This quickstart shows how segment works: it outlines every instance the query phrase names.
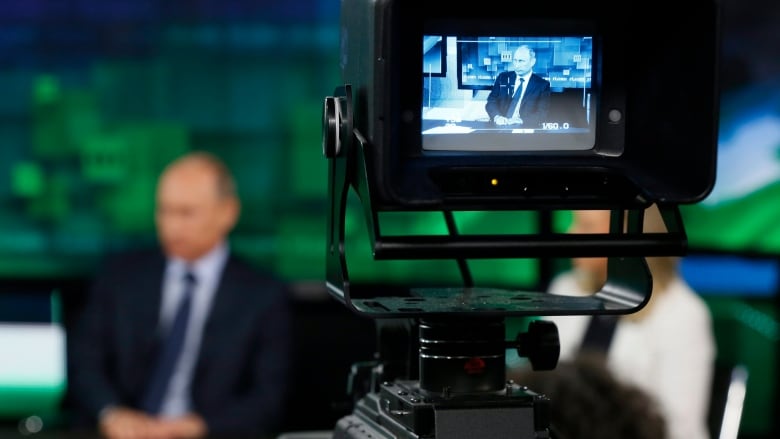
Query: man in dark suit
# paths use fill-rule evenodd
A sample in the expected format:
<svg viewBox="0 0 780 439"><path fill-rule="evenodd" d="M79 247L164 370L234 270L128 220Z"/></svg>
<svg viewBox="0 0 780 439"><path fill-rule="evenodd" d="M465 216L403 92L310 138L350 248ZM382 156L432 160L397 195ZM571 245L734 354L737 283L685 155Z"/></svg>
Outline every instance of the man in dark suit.
<svg viewBox="0 0 780 439"><path fill-rule="evenodd" d="M155 439L252 436L259 437L273 433L284 405L290 349L290 310L285 285L272 276L249 266L231 253L227 239L239 216L240 206L231 174L217 158L205 153L191 153L168 165L158 183L155 218L161 250L128 253L109 260L96 278L87 303L72 336L69 369L69 390L75 412L91 422L103 436L113 439ZM177 309L187 302L186 323L178 325ZM175 344L179 350L163 362L161 353ZM186 271L188 288L180 286Z"/></svg>
<svg viewBox="0 0 780 439"><path fill-rule="evenodd" d="M506 126L522 128L541 128L541 123L547 120L550 103L550 82L532 71L536 61L535 51L527 45L522 45L516 49L513 55L513 64L514 70L500 73L496 79L487 100L485 107L491 121L498 126Z"/></svg>

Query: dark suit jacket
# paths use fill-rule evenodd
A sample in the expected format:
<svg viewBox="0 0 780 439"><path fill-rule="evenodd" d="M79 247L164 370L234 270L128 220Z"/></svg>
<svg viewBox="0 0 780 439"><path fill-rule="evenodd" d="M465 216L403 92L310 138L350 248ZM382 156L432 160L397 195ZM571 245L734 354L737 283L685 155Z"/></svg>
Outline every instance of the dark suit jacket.
<svg viewBox="0 0 780 439"><path fill-rule="evenodd" d="M530 77L520 105L519 115L523 120L523 128L539 128L542 122L547 121L550 103L550 83L534 72ZM485 108L491 120L497 115L509 117L511 103L514 92L514 86L517 74L513 71L499 73L487 99Z"/></svg>
<svg viewBox="0 0 780 439"><path fill-rule="evenodd" d="M290 319L289 298L283 283L250 267L231 255L227 262L206 323L197 363L193 374L192 395L194 410L204 418L213 436L240 434L267 434L275 429L282 414L288 377L290 342ZM94 426L99 410L110 403L137 407L154 363L159 341L156 336L165 259L160 252L141 252L120 256L107 263L97 277L78 325L73 333L69 356L69 391L76 415L84 415Z"/></svg>

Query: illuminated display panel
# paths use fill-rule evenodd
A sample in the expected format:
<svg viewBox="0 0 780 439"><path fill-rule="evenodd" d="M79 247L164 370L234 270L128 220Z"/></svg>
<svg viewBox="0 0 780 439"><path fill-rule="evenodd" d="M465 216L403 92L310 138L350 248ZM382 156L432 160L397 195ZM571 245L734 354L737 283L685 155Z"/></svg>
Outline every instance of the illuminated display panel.
<svg viewBox="0 0 780 439"><path fill-rule="evenodd" d="M423 39L424 75L423 86L422 119L423 150L498 151L571 150L585 150L593 148L596 134L595 119L597 101L593 88L594 62L593 36L439 36L425 35ZM500 107L502 114L510 102L516 90L513 54L522 45L529 47L536 54L533 68L534 78L530 80L517 107L529 106L529 115L523 123L518 120L509 125L496 125L490 115ZM427 73L424 66L438 64L435 56L441 57L441 64L457 67L437 76ZM438 40L444 42L446 50L439 49L433 56L426 49L425 41ZM537 99L537 90L546 88L545 95ZM490 105L497 105L493 111L488 109ZM539 99L545 99L546 103L537 103Z"/></svg>

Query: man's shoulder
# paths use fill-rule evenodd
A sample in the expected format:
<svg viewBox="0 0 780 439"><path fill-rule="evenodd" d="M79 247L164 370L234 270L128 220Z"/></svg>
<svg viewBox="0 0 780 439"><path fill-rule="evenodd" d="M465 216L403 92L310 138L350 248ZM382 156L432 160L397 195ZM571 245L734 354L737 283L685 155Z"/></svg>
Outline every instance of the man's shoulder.
<svg viewBox="0 0 780 439"><path fill-rule="evenodd" d="M283 287L284 283L277 275L270 270L256 263L254 263L242 256L234 253L230 253L226 263L224 274L235 280L259 282L265 285Z"/></svg>
<svg viewBox="0 0 780 439"><path fill-rule="evenodd" d="M164 255L159 249L153 248L138 248L136 249L128 249L109 252L105 254L103 260L105 264L136 263L152 262L157 263L164 261Z"/></svg>
<svg viewBox="0 0 780 439"><path fill-rule="evenodd" d="M538 73L535 72L531 74L530 81L533 81L538 82L541 84L550 84L550 82Z"/></svg>
<svg viewBox="0 0 780 439"><path fill-rule="evenodd" d="M159 250L153 249L132 249L128 250L115 251L106 253L99 264L98 272L115 274L120 273L136 273L140 271L147 271L153 268L157 268L164 267L164 256Z"/></svg>
<svg viewBox="0 0 780 439"><path fill-rule="evenodd" d="M242 307L254 308L259 312L263 310L274 309L278 310L291 298L288 283L271 271L256 263L237 255L231 254L228 259L222 274L221 289L233 303L240 303Z"/></svg>

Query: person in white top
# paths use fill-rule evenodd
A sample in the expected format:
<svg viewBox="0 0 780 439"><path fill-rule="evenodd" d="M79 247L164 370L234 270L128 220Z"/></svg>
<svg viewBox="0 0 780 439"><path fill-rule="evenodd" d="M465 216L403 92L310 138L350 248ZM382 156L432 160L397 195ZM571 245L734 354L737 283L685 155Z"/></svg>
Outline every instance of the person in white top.
<svg viewBox="0 0 780 439"><path fill-rule="evenodd" d="M666 420L670 439L704 439L710 437L707 421L716 350L711 314L705 302L678 274L677 257L647 257L647 261L653 278L653 287L649 303L638 312L619 317L606 352L609 369L619 378L635 384L655 398ZM577 258L572 261L572 270L560 274L552 280L549 293L563 295L588 295L599 290L606 280L607 258ZM577 356L591 316L555 316L544 318L554 322L558 328L561 348L560 361ZM575 233L609 233L610 212L598 210L575 211L571 231ZM646 210L644 232L662 232L666 230L657 207L653 206Z"/></svg>

